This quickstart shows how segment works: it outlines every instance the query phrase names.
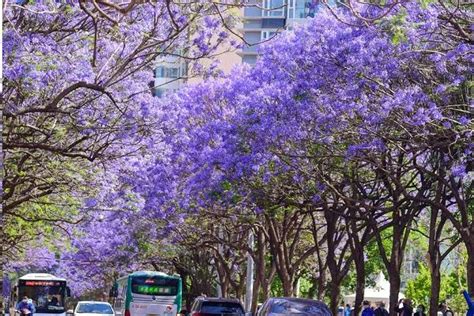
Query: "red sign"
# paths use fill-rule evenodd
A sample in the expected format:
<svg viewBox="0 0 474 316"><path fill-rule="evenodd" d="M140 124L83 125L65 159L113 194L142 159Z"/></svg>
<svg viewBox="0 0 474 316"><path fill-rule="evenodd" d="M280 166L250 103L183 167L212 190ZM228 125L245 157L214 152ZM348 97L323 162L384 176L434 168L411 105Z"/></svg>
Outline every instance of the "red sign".
<svg viewBox="0 0 474 316"><path fill-rule="evenodd" d="M28 286L55 286L60 285L60 282L46 281L25 281L25 285Z"/></svg>

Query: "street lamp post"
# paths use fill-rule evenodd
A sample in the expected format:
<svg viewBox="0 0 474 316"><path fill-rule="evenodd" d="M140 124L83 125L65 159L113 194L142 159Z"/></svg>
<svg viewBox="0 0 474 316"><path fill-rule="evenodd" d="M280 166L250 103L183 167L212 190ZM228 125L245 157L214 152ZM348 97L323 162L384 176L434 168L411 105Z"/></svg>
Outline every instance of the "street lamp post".
<svg viewBox="0 0 474 316"><path fill-rule="evenodd" d="M251 315L252 302L253 296L254 269L254 262L252 257L250 253L248 253L247 256L247 266L246 285L245 308L245 310L247 315ZM250 249L253 249L254 245L254 235L252 231L250 231L248 239L248 245Z"/></svg>

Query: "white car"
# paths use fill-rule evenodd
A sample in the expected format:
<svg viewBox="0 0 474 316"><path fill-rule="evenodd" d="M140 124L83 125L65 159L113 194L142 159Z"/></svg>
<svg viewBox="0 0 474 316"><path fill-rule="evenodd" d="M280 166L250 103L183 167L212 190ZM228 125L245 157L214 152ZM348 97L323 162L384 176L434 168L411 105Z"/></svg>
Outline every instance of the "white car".
<svg viewBox="0 0 474 316"><path fill-rule="evenodd" d="M97 301L79 301L76 306L73 313L74 316L113 316L115 315L114 311L112 307L109 303L105 302Z"/></svg>

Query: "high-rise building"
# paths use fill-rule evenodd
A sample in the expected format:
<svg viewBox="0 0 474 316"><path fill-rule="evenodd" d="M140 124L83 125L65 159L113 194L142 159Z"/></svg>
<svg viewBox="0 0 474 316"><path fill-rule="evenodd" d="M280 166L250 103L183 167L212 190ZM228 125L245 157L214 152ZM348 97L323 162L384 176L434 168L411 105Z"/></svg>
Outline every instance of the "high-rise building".
<svg viewBox="0 0 474 316"><path fill-rule="evenodd" d="M220 62L219 68L225 73L229 73L230 69L236 64L243 62L251 65L255 63L258 56L258 45L269 40L278 40L278 33L290 29L296 24L303 22L306 18L315 17L317 13L324 5L321 0L248 0L242 10L235 15L240 17L241 22L239 26L235 26L239 31L245 43L242 51L236 52L228 47L222 47L216 57ZM202 77L187 77L187 66L182 59L174 57L167 57L158 61L156 65L154 87L154 95L161 96L165 93L174 91L180 88L183 84L188 83L192 84L202 81ZM326 3L333 6L340 0L328 0ZM206 60L202 62L206 65Z"/></svg>
<svg viewBox="0 0 474 316"><path fill-rule="evenodd" d="M243 27L241 31L244 39L246 43L241 53L243 62L250 64L255 64L258 54L258 45L271 39L280 32L286 29L290 29L296 24L309 17L314 17L317 12L323 5L320 0L250 0L244 9L243 16ZM335 5L336 0L331 0L326 2L330 5Z"/></svg>
<svg viewBox="0 0 474 316"><path fill-rule="evenodd" d="M160 97L169 92L173 92L179 89L184 83L186 79L188 71L188 67L186 62L183 58L171 55L167 55L158 59L154 69L154 83L152 92L154 96Z"/></svg>
<svg viewBox="0 0 474 316"><path fill-rule="evenodd" d="M154 81L149 84L152 90L154 96L160 97L167 93L171 93L179 89L186 84L195 84L203 81L204 77L190 70L189 64L185 58L180 56L186 56L185 52L179 52L181 53L164 55L156 60L154 67ZM218 47L210 56L201 59L197 62L205 69L208 69L216 60L218 63L218 69L227 75L235 64L241 64L241 56L236 52L236 48L227 41ZM230 40L238 42L239 38L228 31ZM235 9L234 13L237 18L241 12ZM212 45L217 44L216 40L214 37L211 41ZM223 27L220 31L226 31ZM231 25L226 26L231 28Z"/></svg>
<svg viewBox="0 0 474 316"><path fill-rule="evenodd" d="M154 82L151 83L152 87L153 96L161 97L165 94L174 92L182 87L186 84L196 84L204 80L203 76L199 76L192 73L188 74L189 70L189 65L185 58L174 56L168 56L157 59L154 68ZM218 51L213 59L204 58L198 62L205 68L209 67L214 59L218 61L218 69L227 75L230 72L234 65L241 63L241 58L234 48L232 48L228 45L223 45Z"/></svg>

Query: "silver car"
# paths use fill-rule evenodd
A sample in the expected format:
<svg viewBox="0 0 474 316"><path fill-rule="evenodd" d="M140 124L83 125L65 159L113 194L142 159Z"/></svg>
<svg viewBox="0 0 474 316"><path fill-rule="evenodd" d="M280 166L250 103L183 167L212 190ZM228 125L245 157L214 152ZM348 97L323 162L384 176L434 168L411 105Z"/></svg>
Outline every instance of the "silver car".
<svg viewBox="0 0 474 316"><path fill-rule="evenodd" d="M105 302L95 301L79 301L74 310L74 316L114 316L114 311L112 307L109 303Z"/></svg>
<svg viewBox="0 0 474 316"><path fill-rule="evenodd" d="M293 298L268 298L265 302L261 307L258 312L257 316L287 316L291 315L304 316L332 316L332 314L327 306L323 302L309 299Z"/></svg>

